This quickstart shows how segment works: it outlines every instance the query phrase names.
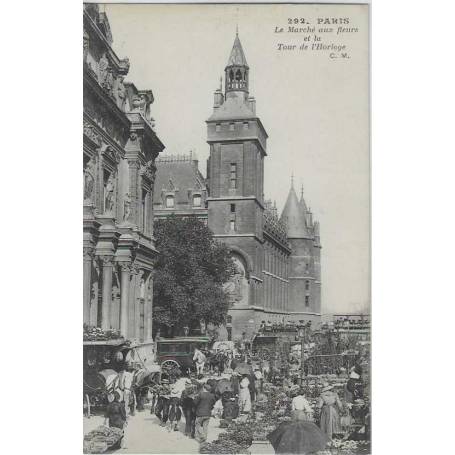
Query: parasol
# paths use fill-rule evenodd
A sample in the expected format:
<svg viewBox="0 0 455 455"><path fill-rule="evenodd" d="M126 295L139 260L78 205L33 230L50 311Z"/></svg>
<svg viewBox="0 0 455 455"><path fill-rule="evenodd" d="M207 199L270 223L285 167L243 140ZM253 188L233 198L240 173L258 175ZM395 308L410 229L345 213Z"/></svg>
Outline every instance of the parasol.
<svg viewBox="0 0 455 455"><path fill-rule="evenodd" d="M252 366L246 363L238 363L234 371L242 375L246 374L247 375L251 375L253 374L253 370Z"/></svg>
<svg viewBox="0 0 455 455"><path fill-rule="evenodd" d="M269 434L267 437L277 454L300 454L317 452L324 449L329 441L328 437L313 423L308 421L298 420L299 421L282 422L279 427Z"/></svg>

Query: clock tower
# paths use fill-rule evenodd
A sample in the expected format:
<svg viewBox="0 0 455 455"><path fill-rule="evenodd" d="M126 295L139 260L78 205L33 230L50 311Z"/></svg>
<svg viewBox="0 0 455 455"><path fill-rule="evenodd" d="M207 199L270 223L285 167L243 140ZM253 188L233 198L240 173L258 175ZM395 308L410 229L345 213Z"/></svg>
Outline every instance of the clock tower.
<svg viewBox="0 0 455 455"><path fill-rule="evenodd" d="M250 70L238 35L237 33L225 70L225 81L224 92L222 85L214 94L213 113L207 121L208 139L210 154L207 166L208 187L209 191L208 204L208 224L215 237L227 244L231 248L238 270L238 283L231 315L235 309L245 309L262 304L263 238L264 186L264 159L267 155L266 150L267 134L256 112L256 102L249 92Z"/></svg>

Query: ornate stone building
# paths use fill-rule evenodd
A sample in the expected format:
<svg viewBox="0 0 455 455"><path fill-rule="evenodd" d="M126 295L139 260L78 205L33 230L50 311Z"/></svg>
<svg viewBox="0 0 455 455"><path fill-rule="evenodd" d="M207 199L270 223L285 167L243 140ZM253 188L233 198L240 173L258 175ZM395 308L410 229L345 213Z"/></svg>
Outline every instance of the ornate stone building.
<svg viewBox="0 0 455 455"><path fill-rule="evenodd" d="M243 332L253 333L262 321L309 320L319 323L321 307L320 292L320 253L319 224L314 222L302 196L300 202L292 185L285 207L279 218L276 206L264 199L264 161L267 156L267 133L256 111L256 101L249 93L249 82L250 72L241 43L237 34L225 71L225 88L220 87L214 94L213 113L207 121L208 141L210 148L206 179L199 173L197 160L191 156L164 156L157 160L157 179L155 183L154 204L156 217L165 217L172 213L183 216L194 214L206 221L216 238L229 245L238 271L230 283L225 284L231 295L232 304L229 314L227 324L232 336L237 336Z"/></svg>
<svg viewBox="0 0 455 455"><path fill-rule="evenodd" d="M135 85L124 80L129 70L129 59L119 59L111 47L113 42L108 20L105 14L100 12L97 4L85 4L83 15L84 32L83 53L83 78L84 100L83 125L83 153L84 203L83 222L84 276L83 313L84 323L108 329L119 329L123 336L143 342L149 342L152 338L153 262L156 253L153 235L153 192L156 168L155 160L164 147L154 130L154 122L150 112L150 107L154 100L152 90L138 90Z"/></svg>

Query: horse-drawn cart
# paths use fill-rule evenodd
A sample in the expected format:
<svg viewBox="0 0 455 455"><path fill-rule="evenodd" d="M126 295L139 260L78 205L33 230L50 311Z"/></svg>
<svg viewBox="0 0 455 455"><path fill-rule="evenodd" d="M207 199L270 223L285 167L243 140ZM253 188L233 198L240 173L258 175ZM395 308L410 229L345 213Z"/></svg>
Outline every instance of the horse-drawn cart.
<svg viewBox="0 0 455 455"><path fill-rule="evenodd" d="M157 340L157 360L161 367L162 375L171 382L173 382L180 372L184 372L194 369L193 359L194 353L196 348L207 349L210 342L209 337L174 337L176 338L162 339Z"/></svg>
<svg viewBox="0 0 455 455"><path fill-rule="evenodd" d="M85 413L89 417L94 409L103 408L107 403L108 394L117 391L122 395L122 399L128 400L128 405L134 408L137 403L141 404L149 386L159 381L160 371L159 366L155 369L146 368L141 361L139 355L135 355L136 346L123 338L98 341L84 341L84 374L83 378L84 408ZM128 375L120 373L128 367Z"/></svg>

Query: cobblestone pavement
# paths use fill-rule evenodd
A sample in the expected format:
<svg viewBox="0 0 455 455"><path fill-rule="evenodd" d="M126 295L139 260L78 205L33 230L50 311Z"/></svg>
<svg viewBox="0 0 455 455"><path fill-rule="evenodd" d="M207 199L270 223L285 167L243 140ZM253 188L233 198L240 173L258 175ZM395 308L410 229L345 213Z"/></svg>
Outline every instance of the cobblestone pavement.
<svg viewBox="0 0 455 455"><path fill-rule="evenodd" d="M125 453L148 454L195 454L199 453L199 443L193 439L186 437L183 433L185 425L185 420L183 416L180 423L178 432L170 431L159 425L159 420L155 415L151 415L149 408L142 412L136 412L136 416L130 416L126 429L122 448L112 452L118 454ZM84 422L83 429L85 434L103 424L104 420L103 416L93 416L89 419L84 416ZM209 423L208 440L209 442L217 438L223 430L219 428L219 419L211 418Z"/></svg>

